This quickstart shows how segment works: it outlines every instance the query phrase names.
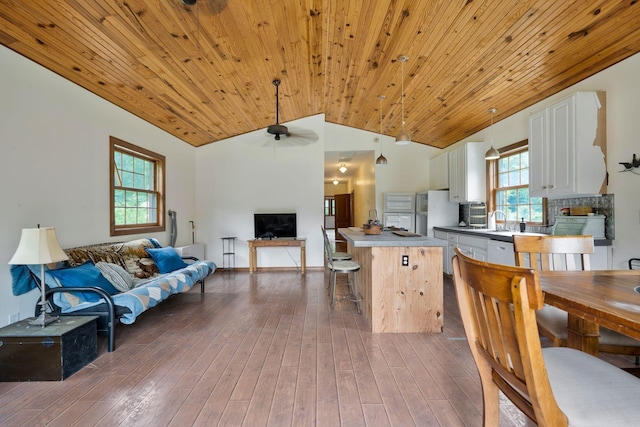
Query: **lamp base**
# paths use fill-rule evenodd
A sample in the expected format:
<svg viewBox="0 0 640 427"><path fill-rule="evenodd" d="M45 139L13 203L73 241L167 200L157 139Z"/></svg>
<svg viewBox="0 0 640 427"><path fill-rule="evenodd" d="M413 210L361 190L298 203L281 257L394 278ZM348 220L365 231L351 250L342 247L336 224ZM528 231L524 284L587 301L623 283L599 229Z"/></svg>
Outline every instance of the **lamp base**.
<svg viewBox="0 0 640 427"><path fill-rule="evenodd" d="M38 326L42 326L43 328L47 325L60 319L56 316L52 316L47 313L43 312L38 317L28 323L30 323L30 325Z"/></svg>

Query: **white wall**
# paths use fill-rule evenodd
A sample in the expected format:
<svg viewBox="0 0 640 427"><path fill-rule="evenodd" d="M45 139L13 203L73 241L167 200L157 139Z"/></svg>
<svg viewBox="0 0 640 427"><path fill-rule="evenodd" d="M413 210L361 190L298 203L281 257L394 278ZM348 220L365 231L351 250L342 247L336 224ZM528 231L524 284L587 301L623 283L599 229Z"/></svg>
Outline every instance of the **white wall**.
<svg viewBox="0 0 640 427"><path fill-rule="evenodd" d="M167 156L167 208L177 210L179 225L178 245L189 242L188 221L195 216L195 176L194 172L195 148L181 141L0 45L0 201L0 327L9 324L9 314L20 313L20 318L32 316L38 293L34 292L18 297L12 295L8 262L17 247L22 228L32 228L38 225L55 227L62 248L123 239L109 237L109 135L113 136ZM169 232L152 234L164 244L169 243Z"/></svg>
<svg viewBox="0 0 640 427"><path fill-rule="evenodd" d="M319 140L305 145L297 144L296 139L283 137L278 142L263 129L197 148L196 164L197 178L197 221L196 240L207 244L207 257L222 267L222 245L220 238L226 236L236 236L236 267L248 267L248 240L254 238L253 213L263 213L296 212L298 236L307 238L307 266L323 266L323 242L320 228L324 220L324 115L318 115L285 124L289 126L315 132ZM299 266L300 256L298 248L260 248L258 252L258 266L283 267Z"/></svg>
<svg viewBox="0 0 640 427"><path fill-rule="evenodd" d="M640 53L629 58L567 89L499 122L494 124L493 131L494 147L499 148L528 138L528 115L540 110L578 90L591 91L601 90L606 92L607 116L607 166L609 174L609 183L607 193L615 195L615 240L613 244L613 269L628 269L627 260L632 257L640 257L640 176L629 173L619 173L623 168L618 162L630 162L634 153L640 156L640 81L638 77L640 69ZM490 129L486 129L448 148L449 150L466 141L486 141L485 146L489 149ZM487 105L487 108L494 107L500 109L499 105Z"/></svg>

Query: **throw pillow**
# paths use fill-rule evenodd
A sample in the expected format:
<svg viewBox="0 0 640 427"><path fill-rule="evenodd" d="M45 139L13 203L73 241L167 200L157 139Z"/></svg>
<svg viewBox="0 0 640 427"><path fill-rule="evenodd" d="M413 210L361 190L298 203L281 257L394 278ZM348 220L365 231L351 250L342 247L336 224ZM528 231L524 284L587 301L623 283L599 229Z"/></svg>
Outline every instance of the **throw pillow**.
<svg viewBox="0 0 640 427"><path fill-rule="evenodd" d="M169 247L155 249L145 248L146 252L150 255L153 260L162 274L168 273L188 266L182 259L175 249L171 246L167 246Z"/></svg>
<svg viewBox="0 0 640 427"><path fill-rule="evenodd" d="M118 290L106 280L95 265L89 261L79 266L54 270L48 272L59 281L63 287L78 287L95 286L100 288L112 295L117 294ZM95 302L101 298L97 293L89 292L82 292L82 297L89 302Z"/></svg>
<svg viewBox="0 0 640 427"><path fill-rule="evenodd" d="M133 278L124 268L119 265L100 261L95 264L105 278L120 292L126 292L134 287Z"/></svg>

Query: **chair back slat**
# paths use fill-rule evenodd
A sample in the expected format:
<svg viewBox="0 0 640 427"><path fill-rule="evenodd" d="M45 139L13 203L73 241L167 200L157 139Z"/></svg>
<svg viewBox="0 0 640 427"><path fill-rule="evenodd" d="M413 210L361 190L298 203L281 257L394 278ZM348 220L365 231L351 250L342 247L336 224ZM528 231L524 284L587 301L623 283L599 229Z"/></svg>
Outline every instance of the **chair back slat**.
<svg viewBox="0 0 640 427"><path fill-rule="evenodd" d="M567 419L557 405L549 384L537 330L535 311L543 306L543 297L536 270L531 269L486 263L466 256L456 247L453 262L455 287L461 316L472 353L480 374L485 402L484 425L498 425L499 411L498 389L502 391L510 400L539 425L554 426L567 426ZM494 407L488 401L496 401Z"/></svg>
<svg viewBox="0 0 640 427"><path fill-rule="evenodd" d="M594 253L594 244L592 236L523 236L515 234L513 238L516 265L541 271L568 270L566 271L590 270L590 255Z"/></svg>

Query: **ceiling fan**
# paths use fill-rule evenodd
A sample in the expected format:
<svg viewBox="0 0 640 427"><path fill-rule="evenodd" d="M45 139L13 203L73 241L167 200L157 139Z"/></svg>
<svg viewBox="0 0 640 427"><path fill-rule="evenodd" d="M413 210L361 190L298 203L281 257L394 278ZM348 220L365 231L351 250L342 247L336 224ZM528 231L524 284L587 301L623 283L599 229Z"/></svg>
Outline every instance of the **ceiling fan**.
<svg viewBox="0 0 640 427"><path fill-rule="evenodd" d="M275 140L280 140L280 135L290 136L289 132L287 127L279 124L279 86L281 82L279 79L275 79L271 82L276 88L276 123L268 126L267 131L270 135L271 134L275 135Z"/></svg>
<svg viewBox="0 0 640 427"><path fill-rule="evenodd" d="M276 141L281 141L281 135L288 137L295 137L300 140L299 142L301 146L318 140L318 135L311 130L297 130L294 132L289 131L288 127L279 123L279 86L281 82L279 79L275 79L271 82L276 88L276 123L268 126L267 129L267 133L274 135Z"/></svg>

